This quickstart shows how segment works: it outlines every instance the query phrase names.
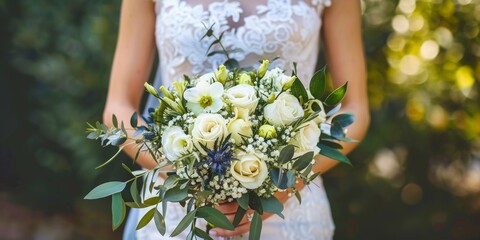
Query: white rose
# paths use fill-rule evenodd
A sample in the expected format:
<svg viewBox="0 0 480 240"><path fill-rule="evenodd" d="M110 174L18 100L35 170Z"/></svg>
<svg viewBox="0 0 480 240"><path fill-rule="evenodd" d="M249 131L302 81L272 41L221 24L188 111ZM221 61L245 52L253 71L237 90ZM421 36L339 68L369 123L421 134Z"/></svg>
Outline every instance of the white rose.
<svg viewBox="0 0 480 240"><path fill-rule="evenodd" d="M245 188L250 189L255 189L261 186L265 180L268 174L267 166L264 160L262 159L261 154L256 153L252 153L238 152L235 157L239 160L233 161L231 167L230 171L233 177L239 181Z"/></svg>
<svg viewBox="0 0 480 240"><path fill-rule="evenodd" d="M186 155L192 151L193 145L191 137L183 132L182 128L177 126L169 127L163 132L162 139L163 152L166 158L171 161L174 161Z"/></svg>
<svg viewBox="0 0 480 240"><path fill-rule="evenodd" d="M290 94L285 92L280 94L274 102L265 106L264 111L264 115L269 123L275 126L284 126L288 125L292 123L296 120L304 116L304 111L297 98Z"/></svg>
<svg viewBox="0 0 480 240"><path fill-rule="evenodd" d="M243 143L243 137L252 137L253 135L253 131L252 131L250 123L241 118L237 118L239 119L235 119L229 123L228 127L228 131L231 133L231 137L234 139L237 144L239 144Z"/></svg>
<svg viewBox="0 0 480 240"><path fill-rule="evenodd" d="M248 109L251 114L255 109L258 103L258 98L257 98L255 89L253 86L246 84L240 84L228 89L226 92L226 96L228 100L234 107L238 107Z"/></svg>
<svg viewBox="0 0 480 240"><path fill-rule="evenodd" d="M206 154L206 151L200 146L203 145L210 149L213 149L214 144L217 139L221 140L225 138L228 134L226 124L226 120L222 116L218 114L203 113L199 115L195 120L192 132L192 136L194 144L201 153Z"/></svg>
<svg viewBox="0 0 480 240"><path fill-rule="evenodd" d="M296 153L302 154L306 152L313 151L314 155L318 154L320 150L317 146L321 133L321 131L317 124L312 120L302 125L300 129L295 136L291 139L290 144L294 145L298 147L298 152Z"/></svg>

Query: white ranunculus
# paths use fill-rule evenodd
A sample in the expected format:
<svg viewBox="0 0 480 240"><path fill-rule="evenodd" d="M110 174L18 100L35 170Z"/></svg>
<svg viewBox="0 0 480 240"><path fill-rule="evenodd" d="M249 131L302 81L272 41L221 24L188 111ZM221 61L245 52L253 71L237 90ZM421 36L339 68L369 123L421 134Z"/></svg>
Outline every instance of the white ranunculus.
<svg viewBox="0 0 480 240"><path fill-rule="evenodd" d="M240 84L231 88L226 91L226 96L228 100L234 107L238 107L248 109L251 114L255 109L258 103L258 100L255 89L253 86L246 84Z"/></svg>
<svg viewBox="0 0 480 240"><path fill-rule="evenodd" d="M252 153L238 152L234 157L239 160L233 161L231 167L230 171L233 177L239 181L241 185L248 189L255 189L261 186L265 180L268 174L267 166L265 162L262 158L261 154L257 153Z"/></svg>
<svg viewBox="0 0 480 240"><path fill-rule="evenodd" d="M194 125L192 131L192 136L194 144L201 153L206 154L201 145L203 145L210 149L213 149L214 144L217 139L222 140L228 135L228 131L226 125L226 120L222 116L218 114L202 113L195 119Z"/></svg>
<svg viewBox="0 0 480 240"><path fill-rule="evenodd" d="M182 128L177 126L175 126L166 128L162 136L162 140L163 152L166 158L171 161L174 161L190 153L193 149L193 145L191 137L183 132Z"/></svg>
<svg viewBox="0 0 480 240"><path fill-rule="evenodd" d="M300 155L306 152L313 151L314 155L318 154L320 150L317 146L321 133L321 131L317 124L312 120L302 125L296 135L291 139L290 144L294 145L294 146L298 147L297 151Z"/></svg>
<svg viewBox="0 0 480 240"><path fill-rule="evenodd" d="M223 106L222 96L224 89L222 84L218 82L211 84L208 82L202 82L198 82L196 86L185 90L184 94L184 98L187 102L187 106L190 110L196 114L207 112L215 113L219 111Z"/></svg>
<svg viewBox="0 0 480 240"><path fill-rule="evenodd" d="M288 125L292 123L296 120L304 116L304 111L297 98L292 95L288 93L284 92L284 93L280 94L274 102L265 106L264 111L264 115L269 123L275 126L284 126Z"/></svg>

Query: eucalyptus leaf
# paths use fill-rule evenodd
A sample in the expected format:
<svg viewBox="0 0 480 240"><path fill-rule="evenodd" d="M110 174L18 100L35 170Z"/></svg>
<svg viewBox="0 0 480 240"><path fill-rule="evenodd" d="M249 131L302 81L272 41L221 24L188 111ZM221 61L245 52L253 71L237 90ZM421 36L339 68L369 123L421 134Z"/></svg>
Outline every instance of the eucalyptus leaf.
<svg viewBox="0 0 480 240"><path fill-rule="evenodd" d="M332 148L339 149L343 149L343 146L336 142L329 140L323 140L323 139L319 142L321 143L328 146Z"/></svg>
<svg viewBox="0 0 480 240"><path fill-rule="evenodd" d="M97 199L109 196L119 192L123 191L126 186L126 182L113 181L111 182L104 183L96 187L87 194L84 198L85 199Z"/></svg>
<svg viewBox="0 0 480 240"><path fill-rule="evenodd" d="M309 87L309 88L311 95L320 101L325 91L326 85L326 66L320 70L315 73L311 79Z"/></svg>
<svg viewBox="0 0 480 240"><path fill-rule="evenodd" d="M136 179L131 183L130 190L130 191L132 198L136 204L142 203L141 202L140 195L138 189L137 183L137 179Z"/></svg>
<svg viewBox="0 0 480 240"><path fill-rule="evenodd" d="M138 120L138 113L136 112L134 112L131 117L130 120L130 125L134 128L138 127L137 126Z"/></svg>
<svg viewBox="0 0 480 240"><path fill-rule="evenodd" d="M136 230L138 230L144 227L153 219L156 209L154 206L153 208L146 212L144 216L142 217L137 225Z"/></svg>
<svg viewBox="0 0 480 240"><path fill-rule="evenodd" d="M300 205L302 202L302 200L301 195L299 191L295 191L295 196L297 199Z"/></svg>
<svg viewBox="0 0 480 240"><path fill-rule="evenodd" d="M333 159L337 160L341 162L349 165L352 166L352 165L349 159L343 154L336 149L330 147L320 143L316 145L320 148L320 154Z"/></svg>
<svg viewBox="0 0 480 240"><path fill-rule="evenodd" d="M159 203L160 202L160 198L159 196L156 196L152 197L148 199L146 199L143 203L144 205L149 206L155 205Z"/></svg>
<svg viewBox="0 0 480 240"><path fill-rule="evenodd" d="M312 151L311 151L304 154L297 160L296 160L292 166L292 170L293 169L300 171L301 171L310 165L312 161L314 156L314 152Z"/></svg>
<svg viewBox="0 0 480 240"><path fill-rule="evenodd" d="M353 114L345 113L341 113L343 114L339 114L334 117L333 116L332 123L337 123L341 125L344 128L350 125L354 122L355 118Z"/></svg>
<svg viewBox="0 0 480 240"><path fill-rule="evenodd" d="M112 122L114 127L117 128L118 128L118 122L117 118L115 114L112 114Z"/></svg>
<svg viewBox="0 0 480 240"><path fill-rule="evenodd" d="M270 177L275 186L276 186L280 189L286 189L287 187L287 179L284 173L279 170L281 169L275 168L271 168L269 172Z"/></svg>
<svg viewBox="0 0 480 240"><path fill-rule="evenodd" d="M334 106L341 102L343 99L346 93L348 85L348 82L346 82L346 83L333 91L328 95L324 102L325 104L330 106Z"/></svg>
<svg viewBox="0 0 480 240"><path fill-rule="evenodd" d="M181 189L176 187L177 188L173 188L166 191L164 197L163 201L175 202L179 202L187 198L188 194L188 188Z"/></svg>
<svg viewBox="0 0 480 240"><path fill-rule="evenodd" d="M251 223L250 222L249 240L260 240L262 226L262 222L261 215L257 212L255 210Z"/></svg>
<svg viewBox="0 0 480 240"><path fill-rule="evenodd" d="M129 173L131 174L132 173L131 169L125 164L123 163L121 164L124 169Z"/></svg>
<svg viewBox="0 0 480 240"><path fill-rule="evenodd" d="M247 194L242 194L242 196L240 198L236 199L240 207L241 207L246 210L248 209L249 195Z"/></svg>
<svg viewBox="0 0 480 240"><path fill-rule="evenodd" d="M154 217L154 221L157 229L162 236L164 236L166 232L166 227L165 220L162 214L155 208Z"/></svg>
<svg viewBox="0 0 480 240"><path fill-rule="evenodd" d="M294 154L295 146L293 145L288 145L284 147L281 150L277 161L278 161L279 164L283 164L289 161L293 158Z"/></svg>
<svg viewBox="0 0 480 240"><path fill-rule="evenodd" d="M214 226L223 228L229 230L233 230L236 228L229 221L228 219L223 213L216 209L210 206L205 206L197 209L197 217L203 218L209 223L213 224Z"/></svg>
<svg viewBox="0 0 480 240"><path fill-rule="evenodd" d="M112 229L114 230L118 228L122 223L125 217L126 211L126 209L121 193L116 193L112 195Z"/></svg>
<svg viewBox="0 0 480 240"><path fill-rule="evenodd" d="M170 237L172 237L176 236L182 232L191 224L195 217L196 213L196 209L187 214L180 222L171 234Z"/></svg>
<svg viewBox="0 0 480 240"><path fill-rule="evenodd" d="M237 60L233 59L229 59L224 62L225 67L229 70L233 70L239 68L239 64Z"/></svg>
<svg viewBox="0 0 480 240"><path fill-rule="evenodd" d="M284 215L282 213L284 206L276 197L272 196L273 197L265 198L260 198L262 206L264 211L267 212L271 213L276 214L283 219L284 219Z"/></svg>
<svg viewBox="0 0 480 240"><path fill-rule="evenodd" d="M339 111L342 105L340 102L339 104L338 104L333 108L327 112L326 117L328 117L332 116Z"/></svg>
<svg viewBox="0 0 480 240"><path fill-rule="evenodd" d="M337 122L332 122L330 130L330 135L335 138L338 139L344 138L345 136L345 134L342 126Z"/></svg>

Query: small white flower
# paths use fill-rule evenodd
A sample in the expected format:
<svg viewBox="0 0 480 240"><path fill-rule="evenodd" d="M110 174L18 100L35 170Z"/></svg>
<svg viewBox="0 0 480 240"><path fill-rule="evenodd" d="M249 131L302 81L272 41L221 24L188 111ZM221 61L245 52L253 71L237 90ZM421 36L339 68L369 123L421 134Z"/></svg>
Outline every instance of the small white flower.
<svg viewBox="0 0 480 240"><path fill-rule="evenodd" d="M188 89L184 93L184 97L187 102L187 106L190 110L196 114L207 112L215 113L219 111L223 106L222 97L224 89L222 84L217 82L211 84L207 82L203 81L202 82L198 82L196 86Z"/></svg>

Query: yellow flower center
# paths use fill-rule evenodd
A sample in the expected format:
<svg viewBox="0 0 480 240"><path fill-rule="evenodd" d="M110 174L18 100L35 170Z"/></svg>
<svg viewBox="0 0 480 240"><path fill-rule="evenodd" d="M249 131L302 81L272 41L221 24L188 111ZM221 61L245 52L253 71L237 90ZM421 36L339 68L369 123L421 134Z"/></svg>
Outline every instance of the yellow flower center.
<svg viewBox="0 0 480 240"><path fill-rule="evenodd" d="M213 100L211 96L202 96L199 101L200 106L205 109L206 108L209 106L211 106L213 104Z"/></svg>

